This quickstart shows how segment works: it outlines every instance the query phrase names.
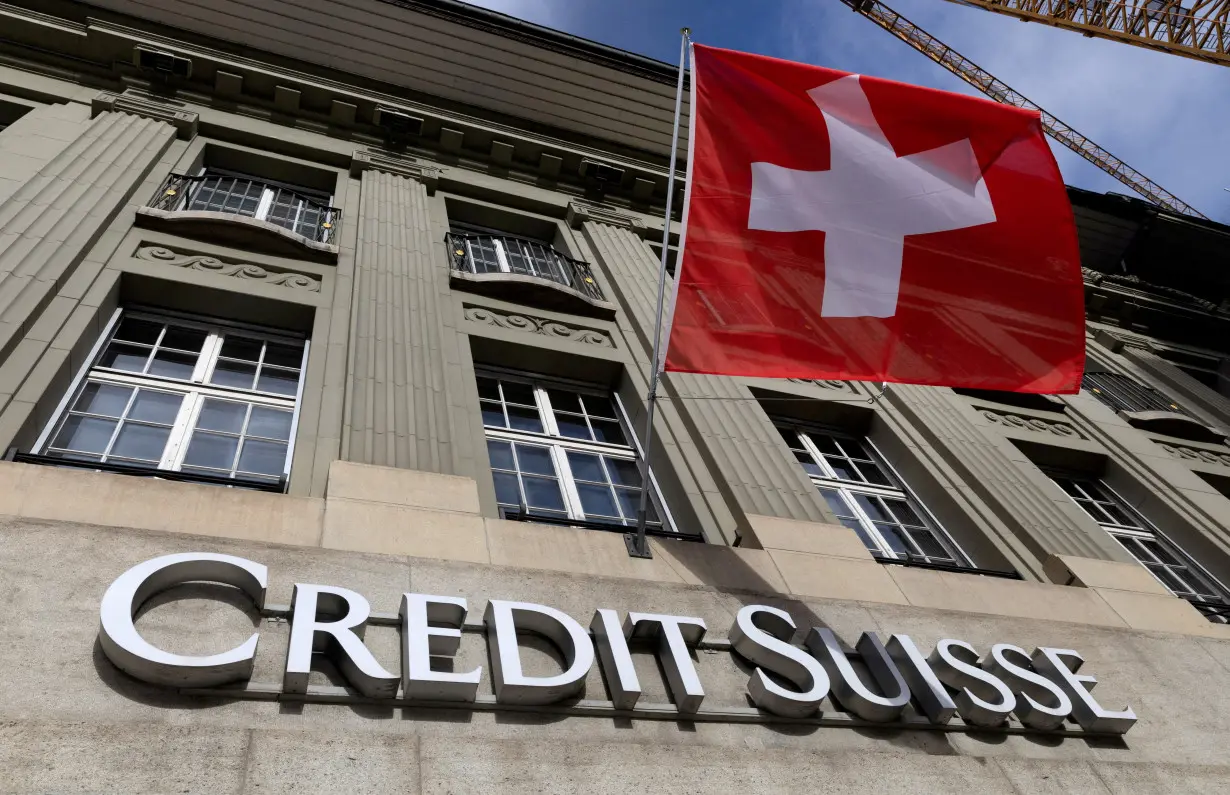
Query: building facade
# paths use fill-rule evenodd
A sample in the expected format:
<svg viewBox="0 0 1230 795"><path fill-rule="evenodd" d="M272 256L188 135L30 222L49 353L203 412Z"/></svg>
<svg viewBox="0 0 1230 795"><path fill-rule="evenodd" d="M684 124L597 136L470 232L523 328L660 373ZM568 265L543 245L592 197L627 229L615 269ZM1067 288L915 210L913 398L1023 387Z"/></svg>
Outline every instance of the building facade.
<svg viewBox="0 0 1230 795"><path fill-rule="evenodd" d="M1089 367L1079 396L1049 397L905 386L664 375L647 484L639 474L674 98L675 68L446 0L92 2L20 0L0 5L0 475L5 678L0 688L0 792L641 792L761 791L1214 792L1230 786L1223 748L1230 721L1230 227L1160 212L1139 200L1072 189L1086 279ZM861 632L907 633L925 650L957 637L984 655L997 643L1079 650L1105 708L1131 707L1138 721L1120 737L1084 725L1040 731L1018 713L1004 725L921 725L919 699L889 720L864 717L838 689L817 716L785 720L748 702L751 660L730 651L737 615L750 604L783 609L799 628L827 627L856 659ZM705 700L687 700L667 655L634 632L631 652L643 691L640 706L623 708L607 662L588 671L583 699L524 705L493 691L480 620L495 599L548 604L585 625L597 609L702 618L708 634L684 636ZM363 642L386 671L399 671L398 605L407 591L469 599L455 669L484 668L476 700L455 705L371 696L342 658L324 651L296 686L287 672L292 586L313 583L361 591L374 613ZM246 683L203 688L152 683L118 669L99 632L99 604L112 581L142 561L183 552L232 555L269 566L263 605L218 584L194 582L152 597L136 617L143 638L176 655L211 655L257 631L262 639ZM634 525L642 488L648 488L651 559L631 558L622 534ZM524 642L525 669L545 677L572 663L549 643Z"/></svg>

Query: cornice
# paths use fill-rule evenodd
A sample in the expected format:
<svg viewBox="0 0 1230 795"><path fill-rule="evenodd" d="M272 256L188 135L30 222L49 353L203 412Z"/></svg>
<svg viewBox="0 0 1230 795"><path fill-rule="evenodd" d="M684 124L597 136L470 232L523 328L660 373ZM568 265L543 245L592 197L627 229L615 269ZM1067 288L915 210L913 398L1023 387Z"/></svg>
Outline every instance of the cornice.
<svg viewBox="0 0 1230 795"><path fill-rule="evenodd" d="M421 183L425 186L428 196L435 193L442 172L440 168L422 163L415 158L397 153L374 149L359 149L353 154L350 171L352 177L360 177L363 172L370 170L376 170L412 179Z"/></svg>
<svg viewBox="0 0 1230 795"><path fill-rule="evenodd" d="M171 104L127 91L120 93L105 91L95 96L91 103L92 115L96 116L101 113L107 111L126 113L167 123L176 128L178 137L183 140L194 139L198 130L199 114Z"/></svg>

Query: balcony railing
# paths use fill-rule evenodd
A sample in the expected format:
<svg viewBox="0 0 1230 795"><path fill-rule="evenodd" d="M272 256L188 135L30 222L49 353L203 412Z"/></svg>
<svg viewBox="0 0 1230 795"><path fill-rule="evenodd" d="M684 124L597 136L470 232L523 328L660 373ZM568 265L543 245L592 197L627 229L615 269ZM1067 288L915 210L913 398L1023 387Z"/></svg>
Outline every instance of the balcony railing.
<svg viewBox="0 0 1230 795"><path fill-rule="evenodd" d="M1086 372L1082 380L1082 387L1088 390L1097 399L1115 411L1162 411L1187 414L1179 405L1157 390L1137 382L1129 377L1114 373L1104 372Z"/></svg>
<svg viewBox="0 0 1230 795"><path fill-rule="evenodd" d="M514 237L477 234L449 233L447 237L453 270L477 275L490 274L513 274L532 277L559 284L596 301L606 301L587 263L562 255L546 244Z"/></svg>
<svg viewBox="0 0 1230 795"><path fill-rule="evenodd" d="M278 184L242 177L206 173L198 176L172 174L166 179L149 206L155 209L174 212L187 211L200 211L242 215L264 221L286 229L316 243L334 244L342 213L341 209L330 206L319 198Z"/></svg>

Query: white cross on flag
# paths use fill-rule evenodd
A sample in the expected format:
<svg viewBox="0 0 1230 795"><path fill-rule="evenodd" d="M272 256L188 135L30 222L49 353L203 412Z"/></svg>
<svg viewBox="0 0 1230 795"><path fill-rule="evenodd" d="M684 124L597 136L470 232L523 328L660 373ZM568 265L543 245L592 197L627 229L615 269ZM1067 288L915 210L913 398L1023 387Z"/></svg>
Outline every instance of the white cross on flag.
<svg viewBox="0 0 1230 795"><path fill-rule="evenodd" d="M666 370L752 376L889 381L1033 392L1076 392L1084 359L1083 289L1073 219L1063 182L1042 134L1038 114L984 100L695 44L688 206Z"/></svg>

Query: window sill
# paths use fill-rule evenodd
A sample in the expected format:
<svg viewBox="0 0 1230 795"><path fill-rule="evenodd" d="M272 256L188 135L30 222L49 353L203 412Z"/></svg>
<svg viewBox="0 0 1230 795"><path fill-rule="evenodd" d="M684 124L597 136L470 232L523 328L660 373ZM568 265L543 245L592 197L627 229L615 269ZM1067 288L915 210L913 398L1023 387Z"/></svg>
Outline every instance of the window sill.
<svg viewBox="0 0 1230 795"><path fill-rule="evenodd" d="M25 453L17 453L15 449L10 449L3 460L18 463L60 467L196 484L240 488L275 493L284 493L286 489L285 478L275 483L269 481L222 477L180 472L149 467L84 461Z"/></svg>
<svg viewBox="0 0 1230 795"><path fill-rule="evenodd" d="M536 516L501 511L501 518L505 520L568 527L584 530L594 530L624 534L636 531L636 527L610 523ZM652 537L704 543L702 537L698 535L691 535L674 532L657 527L646 527L646 535Z"/></svg>
<svg viewBox="0 0 1230 795"><path fill-rule="evenodd" d="M1227 440L1223 433L1184 414L1168 411L1134 411L1122 410L1117 413L1133 427L1149 432L1195 442L1222 443Z"/></svg>
<svg viewBox="0 0 1230 795"><path fill-rule="evenodd" d="M617 307L609 302L592 298L570 287L548 279L513 273L489 273L479 274L451 269L450 286L479 295L566 313L603 319L614 319Z"/></svg>
<svg viewBox="0 0 1230 795"><path fill-rule="evenodd" d="M1009 579L1022 580L1024 579L1018 572L987 569L983 569L955 564L942 564L910 559L893 558L873 553L874 559L881 564L894 565L954 573L976 575Z"/></svg>
<svg viewBox="0 0 1230 795"><path fill-rule="evenodd" d="M239 214L196 210L171 211L149 207L139 207L137 211L137 223L141 226L230 244L273 255L300 258L336 265L339 252L338 245L317 242L274 223Z"/></svg>

